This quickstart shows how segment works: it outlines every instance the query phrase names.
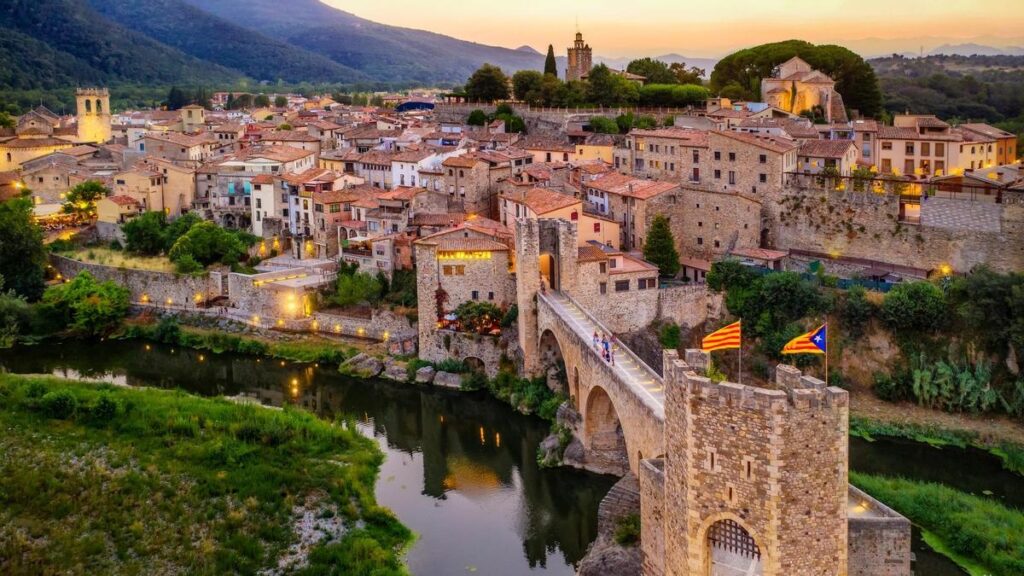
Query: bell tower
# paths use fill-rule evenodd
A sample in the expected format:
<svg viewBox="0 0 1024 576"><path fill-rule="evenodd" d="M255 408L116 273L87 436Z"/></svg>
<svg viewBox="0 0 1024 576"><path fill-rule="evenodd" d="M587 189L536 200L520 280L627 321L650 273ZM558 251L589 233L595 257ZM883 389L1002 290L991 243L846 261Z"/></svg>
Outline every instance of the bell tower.
<svg viewBox="0 0 1024 576"><path fill-rule="evenodd" d="M575 40L573 46L567 49L568 64L565 77L567 81L576 81L581 80L583 75L588 74L592 67L592 49L583 39L582 33L577 31Z"/></svg>
<svg viewBox="0 0 1024 576"><path fill-rule="evenodd" d="M111 120L109 100L109 91L105 88L80 88L76 90L77 116L77 136L80 141L92 143L105 143L111 139Z"/></svg>

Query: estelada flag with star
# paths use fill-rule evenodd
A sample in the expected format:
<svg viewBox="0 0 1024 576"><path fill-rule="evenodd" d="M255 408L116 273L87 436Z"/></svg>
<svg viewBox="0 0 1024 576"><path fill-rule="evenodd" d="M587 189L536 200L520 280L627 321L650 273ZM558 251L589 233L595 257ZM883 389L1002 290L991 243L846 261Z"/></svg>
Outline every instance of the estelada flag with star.
<svg viewBox="0 0 1024 576"><path fill-rule="evenodd" d="M710 334L702 339L702 350L705 352L727 349L735 349L741 347L741 321L737 321Z"/></svg>
<svg viewBox="0 0 1024 576"><path fill-rule="evenodd" d="M824 324L818 328L795 338L785 345L781 353L784 354L826 354L827 348L827 324Z"/></svg>

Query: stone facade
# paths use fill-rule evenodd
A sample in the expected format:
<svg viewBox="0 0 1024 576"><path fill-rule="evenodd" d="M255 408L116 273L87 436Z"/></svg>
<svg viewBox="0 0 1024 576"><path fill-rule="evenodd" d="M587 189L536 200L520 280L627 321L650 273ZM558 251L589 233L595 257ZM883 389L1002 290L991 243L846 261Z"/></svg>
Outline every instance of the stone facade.
<svg viewBox="0 0 1024 576"><path fill-rule="evenodd" d="M671 352L665 354L665 379L667 387L663 502L674 502L672 512L665 514L663 523L643 522L642 544L649 565L656 568L658 555L663 557L658 574L683 576L713 573L712 566L725 555L731 561L739 561L734 551L747 549L750 554L740 555L756 574L768 576L796 574L845 575L847 562L847 473L848 394L839 388L826 388L820 380L803 376L797 369L781 365L777 372L778 389L762 389L725 382L717 384L691 370L706 363L706 356L698 351L687 351L688 365ZM641 480L649 493L657 474L647 469Z"/></svg>
<svg viewBox="0 0 1024 576"><path fill-rule="evenodd" d="M911 573L911 560L909 552L911 548L911 523L905 518L857 488L850 485L849 492L850 502L848 576L905 576Z"/></svg>
<svg viewBox="0 0 1024 576"><path fill-rule="evenodd" d="M709 260L728 254L731 250L741 248L755 248L760 246L762 225L762 200L748 193L719 191L704 187L684 186L680 191L662 194L647 201L646 215L648 228L655 215L663 215L667 217L680 256L701 258Z"/></svg>

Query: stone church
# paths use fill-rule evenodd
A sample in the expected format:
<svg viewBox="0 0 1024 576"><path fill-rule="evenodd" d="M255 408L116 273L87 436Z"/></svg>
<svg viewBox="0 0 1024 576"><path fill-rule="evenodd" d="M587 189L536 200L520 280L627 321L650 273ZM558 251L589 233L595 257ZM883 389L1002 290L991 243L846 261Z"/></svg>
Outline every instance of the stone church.
<svg viewBox="0 0 1024 576"><path fill-rule="evenodd" d="M842 98L835 88L835 81L827 75L814 69L801 58L795 56L778 67L772 77L763 78L761 82L761 96L763 101L772 106L794 114L800 114L817 106L821 108L827 122L847 122L847 116Z"/></svg>

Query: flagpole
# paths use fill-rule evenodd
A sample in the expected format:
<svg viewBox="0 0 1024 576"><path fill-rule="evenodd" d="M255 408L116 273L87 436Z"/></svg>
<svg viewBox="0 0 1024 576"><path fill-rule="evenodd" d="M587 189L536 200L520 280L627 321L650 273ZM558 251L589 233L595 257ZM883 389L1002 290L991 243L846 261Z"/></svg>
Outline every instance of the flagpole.
<svg viewBox="0 0 1024 576"><path fill-rule="evenodd" d="M827 327L827 323L826 321L825 338L825 352L824 356L825 372L825 383L828 388L829 373L828 364L828 355L829 348L827 340L829 331Z"/></svg>
<svg viewBox="0 0 1024 576"><path fill-rule="evenodd" d="M742 341L741 341L739 349L738 372L738 376L739 384L742 384Z"/></svg>

